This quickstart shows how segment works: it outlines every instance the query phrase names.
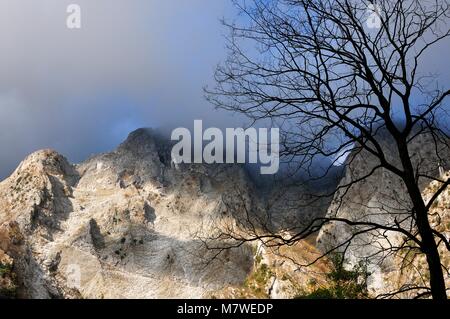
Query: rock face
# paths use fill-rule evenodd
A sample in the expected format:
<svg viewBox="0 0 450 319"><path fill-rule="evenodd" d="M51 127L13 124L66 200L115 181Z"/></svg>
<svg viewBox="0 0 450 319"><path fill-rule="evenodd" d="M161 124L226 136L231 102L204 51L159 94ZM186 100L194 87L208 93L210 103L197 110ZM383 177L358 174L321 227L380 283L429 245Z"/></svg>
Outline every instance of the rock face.
<svg viewBox="0 0 450 319"><path fill-rule="evenodd" d="M410 252L396 255L392 261L393 266L388 271L381 273L379 283L380 281L386 290L398 290L406 283L411 283L420 286L428 286L429 277L427 263L424 255L418 255ZM446 187L430 210L429 218L431 226L444 236L450 239L450 187ZM442 185L437 181L433 181L425 188L422 195L426 202L431 198ZM450 266L450 255L445 245L441 244L438 248L440 254L442 266L443 264L448 270ZM412 298L417 295L417 291L413 292L406 292L400 297ZM448 288L450 285L450 273L444 271L444 278ZM450 178L450 172L445 172L441 175L444 180Z"/></svg>
<svg viewBox="0 0 450 319"><path fill-rule="evenodd" d="M242 284L260 268L272 269L262 281L258 276L258 292L246 295L265 297L293 296L298 292L299 278L307 284L310 275L297 272L294 266L270 253L257 251L255 244L246 244L231 250L227 250L214 258L216 251L206 248L204 240L217 232L218 225L233 225L238 218L246 218L243 204L254 213L263 210L265 202L258 193L243 167L235 165L174 165L170 159L170 145L153 131L146 129L133 131L115 151L95 156L78 165L71 165L63 156L52 150L42 150L28 156L10 177L0 183L0 252L8 255L8 266L17 274L17 297L38 298L195 298L218 296L240 297ZM276 211L281 214L276 227L282 227L283 209L278 205ZM307 261L314 257L314 248L308 245ZM292 220L294 210L286 209L287 220ZM326 205L322 205L320 213L324 214Z"/></svg>
<svg viewBox="0 0 450 319"><path fill-rule="evenodd" d="M374 222L385 225L395 225L396 221L408 223L408 220L404 220L410 210L412 205L402 181L398 177L384 169L379 169L369 177L353 185L349 188L343 188L337 191L327 213L328 217L338 217L356 221ZM397 233L389 232L374 232L356 237L346 251L347 265L351 266L362 260L369 260L369 270L373 273L369 279L369 287L373 294L385 293L400 286L399 278L396 278L396 285L392 285L392 278L388 275L398 270L398 260L382 252L380 247L387 248L390 244L397 245L404 239ZM414 166L423 174L437 178L442 170L450 168L450 150L443 144L438 145L440 157L436 155L434 144L429 135L420 135L409 147ZM366 175L378 164L378 160L367 152L363 151L357 154L353 153L348 156L345 175L340 183L341 186L346 185ZM354 234L355 230L342 223L335 222L322 227L317 239L317 245L323 251L344 243ZM395 162L396 151L386 135L381 134L379 141L388 152L388 161ZM423 178L420 186L424 191L429 186L430 180Z"/></svg>
<svg viewBox="0 0 450 319"><path fill-rule="evenodd" d="M26 158L11 176L0 184L0 235L4 238L1 249L13 258L20 282L21 296L36 298L114 298L119 297L148 298L177 297L184 298L201 297L210 291L243 282L253 265L253 254L251 248L245 245L205 265L204 259L212 252L206 251L199 238L212 227L215 219L228 214L222 203L222 195L235 189L251 190L243 170L236 166L220 167L195 165L175 168L170 163L167 144L162 143L156 135L144 128L130 134L127 140L111 153L95 156L77 166L70 165L65 158L52 150L39 151ZM244 198L250 198L250 194L243 193Z"/></svg>
<svg viewBox="0 0 450 319"><path fill-rule="evenodd" d="M380 170L343 194L338 191L331 204L325 200L308 207L308 192L299 185L257 189L243 167L235 165L174 165L170 158L170 145L150 129L139 129L131 134L115 151L95 156L78 165L72 165L63 156L52 150L38 151L27 157L10 177L0 183L0 295L34 298L176 298L232 297L289 298L327 285L325 273L330 269L326 260L306 269L298 265L308 264L320 255L310 240L277 250L248 243L214 257L217 252L206 248L204 240L217 232L221 225L232 226L246 219L249 211L264 220L269 218L267 228L277 232L295 232L311 218L324 215L391 223L408 209L410 204L400 181L390 173ZM419 257L412 260L413 269L401 267L402 258L379 256L371 261L370 290L375 293L382 293L401 286L405 282L425 280L415 270L427 265ZM426 135L410 147L414 162L428 175L437 175L450 165L437 158ZM403 239L394 233L385 237L370 235L361 237L350 247L347 261L349 265L376 252L376 245L385 245L387 240L397 244ZM360 153L350 157L341 186L367 173L377 163L370 154ZM345 241L352 233L345 225L335 223L321 229L317 242L321 249ZM433 223L442 229L446 236L450 236L449 192L443 192L433 212ZM423 180L424 198L429 198L437 185ZM336 184L317 187L323 193L328 193ZM449 264L448 254L442 249L443 262ZM450 159L450 153L443 151L440 158ZM391 144L387 139L382 141L387 148Z"/></svg>

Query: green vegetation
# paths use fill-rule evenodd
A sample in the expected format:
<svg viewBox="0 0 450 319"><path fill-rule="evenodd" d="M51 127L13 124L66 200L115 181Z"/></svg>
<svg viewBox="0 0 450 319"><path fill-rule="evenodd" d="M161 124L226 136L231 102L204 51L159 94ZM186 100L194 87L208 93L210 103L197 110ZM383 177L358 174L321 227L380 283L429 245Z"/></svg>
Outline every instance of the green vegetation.
<svg viewBox="0 0 450 319"><path fill-rule="evenodd" d="M267 297L265 287L269 279L273 276L272 272L266 264L262 263L261 265L256 265L255 270L246 280L243 286L251 290L256 296L265 298Z"/></svg>
<svg viewBox="0 0 450 319"><path fill-rule="evenodd" d="M17 287L15 283L15 275L12 270L12 266L11 265L7 265L0 263L0 299L5 298L15 298L17 294Z"/></svg>
<svg viewBox="0 0 450 319"><path fill-rule="evenodd" d="M296 296L299 299L361 299L368 298L367 283L367 279L370 274L368 272L366 263L362 262L350 270L345 269L343 265L343 258L341 254L337 254L332 257L332 263L333 267L331 272L327 276L330 282L330 285L326 287L320 287L309 293Z"/></svg>
<svg viewBox="0 0 450 319"><path fill-rule="evenodd" d="M254 279L257 284L261 285L265 285L270 277L272 276L272 272L271 271L267 265L263 263L264 264L261 264L259 268L255 271L254 275Z"/></svg>
<svg viewBox="0 0 450 319"><path fill-rule="evenodd" d="M1 263L0 264L0 277L2 278L11 273L12 269L13 268L9 265L5 265Z"/></svg>

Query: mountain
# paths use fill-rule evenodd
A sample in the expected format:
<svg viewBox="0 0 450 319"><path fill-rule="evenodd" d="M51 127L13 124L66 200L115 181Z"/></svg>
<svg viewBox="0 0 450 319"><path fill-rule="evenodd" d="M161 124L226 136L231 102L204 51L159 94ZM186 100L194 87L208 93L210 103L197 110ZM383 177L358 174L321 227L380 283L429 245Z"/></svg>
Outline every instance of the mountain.
<svg viewBox="0 0 450 319"><path fill-rule="evenodd" d="M409 215L412 206L406 190L400 178L385 169L378 169L370 176L352 186L338 189L328 210L326 215L330 217L338 217L356 221L374 222L384 225L394 225L400 221L407 229L410 219L403 220ZM399 264L404 257L385 249L392 246L398 246L405 239L397 233L382 231L374 231L368 234L358 235L348 247L342 246L341 251L346 250L346 265L350 268L362 261L368 262L370 275L368 282L370 291L375 295L388 293L411 281L410 279L420 273L425 273L426 263L423 259L418 271ZM438 143L436 149L433 137L429 134L421 134L409 144L409 149L414 166L420 174L437 177L445 170L450 168L450 151L446 143ZM339 185L348 185L368 174L379 164L378 159L365 150L352 152L347 159L345 174ZM344 243L357 231L343 223L334 222L322 227L317 238L317 246L322 251L326 251L330 248ZM378 141L386 152L388 161L398 166L396 150L387 133L381 131L377 137ZM422 189L424 198L430 198L430 188L438 189L428 178L422 178L419 185ZM440 214L443 220L448 214L448 198L446 204L440 203L444 208ZM427 280L419 282L416 277L414 282L428 286ZM448 259L443 258L449 267Z"/></svg>
<svg viewBox="0 0 450 319"><path fill-rule="evenodd" d="M264 211L265 201L260 195L243 167L238 165L211 165L195 164L172 165L170 158L170 143L150 129L135 130L115 151L94 156L77 165L70 164L65 157L52 150L42 150L29 155L7 179L0 183L0 259L0 264L10 276L4 290L8 292L15 286L18 297L39 298L195 298L221 296L237 297L241 296L278 297L294 296L301 289L306 289L311 279L318 281L323 279L318 271L298 272L294 262L254 243L245 244L217 255L215 251L205 246L205 240L217 233L221 225L235 225L236 221L245 218L245 204L252 212ZM296 256L310 261L317 253L312 244L300 243L285 253L302 252ZM316 213L324 214L328 204L324 203ZM293 211L287 210L286 214L292 220ZM317 269L324 269L325 265L319 264ZM285 219L280 217L277 226Z"/></svg>
<svg viewBox="0 0 450 319"><path fill-rule="evenodd" d="M243 165L172 164L170 153L172 144L152 129L137 129L112 152L96 155L77 165L70 164L65 157L53 150L42 150L29 155L8 178L0 183L0 297L55 298L289 298L310 293L330 284L328 274L332 266L326 258L307 268L301 266L312 263L328 246L345 241L353 232L344 225L335 222L322 228L318 235L290 246L269 248L257 242L249 242L227 250L216 249L230 244L229 230L241 235L256 226L256 231L294 232L313 217L329 215L358 220L371 220L387 225L406 212L410 204L400 180L386 170L378 170L366 180L353 186L344 193L339 188L333 199L311 200L313 195L330 193L338 185L333 178L321 184L307 185L298 181L266 180L259 184ZM426 284L426 264L421 256L408 257L409 265L403 265L404 255L373 255L381 245L402 242L397 234L388 233L383 236L372 234L358 238L347 250L346 266L351 267L370 255L368 288L372 294L386 293L408 283ZM436 157L430 136L424 135L410 146L414 163L426 174L436 176L449 167L450 154L443 146ZM339 185L343 185L369 172L377 161L368 153L354 151L347 159L347 166ZM441 195L429 220L449 237L450 233L450 188ZM429 198L438 185L423 178L421 186L424 198ZM387 150L393 145L385 135L378 137ZM442 261L449 266L448 254L441 247ZM392 148L388 160L394 160L396 150ZM336 171L334 178L342 173Z"/></svg>

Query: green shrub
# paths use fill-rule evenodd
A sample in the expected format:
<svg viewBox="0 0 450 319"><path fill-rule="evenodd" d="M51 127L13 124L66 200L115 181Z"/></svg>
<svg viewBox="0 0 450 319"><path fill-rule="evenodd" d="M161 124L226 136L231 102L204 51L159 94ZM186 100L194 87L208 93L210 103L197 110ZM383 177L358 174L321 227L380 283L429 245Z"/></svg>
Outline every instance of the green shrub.
<svg viewBox="0 0 450 319"><path fill-rule="evenodd" d="M304 295L299 295L295 297L298 299L335 299L335 295L332 289L326 288L320 288L313 291L314 292Z"/></svg>
<svg viewBox="0 0 450 319"><path fill-rule="evenodd" d="M0 263L0 277L2 278L7 275L11 275L12 271L12 265L8 264L5 265L5 264Z"/></svg>
<svg viewBox="0 0 450 319"><path fill-rule="evenodd" d="M17 294L17 288L14 284L13 286L5 287L0 287L0 299L9 299L16 298Z"/></svg>
<svg viewBox="0 0 450 319"><path fill-rule="evenodd" d="M361 262L350 270L345 269L343 265L343 257L341 254L337 254L331 257L332 265L332 270L327 276L330 282L330 285L326 287L320 287L310 293L302 295L299 295L295 298L304 299L357 299L368 298L367 281L368 276L370 275L367 270L367 263Z"/></svg>
<svg viewBox="0 0 450 319"><path fill-rule="evenodd" d="M17 293L17 287L15 283L15 275L12 271L12 266L3 264L0 263L0 299L9 298L15 298Z"/></svg>

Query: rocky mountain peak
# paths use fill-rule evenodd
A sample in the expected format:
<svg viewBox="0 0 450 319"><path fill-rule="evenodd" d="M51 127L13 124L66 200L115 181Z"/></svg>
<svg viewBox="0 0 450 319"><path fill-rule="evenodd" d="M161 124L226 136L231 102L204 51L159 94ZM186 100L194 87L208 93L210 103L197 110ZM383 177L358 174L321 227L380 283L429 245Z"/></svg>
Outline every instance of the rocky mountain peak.
<svg viewBox="0 0 450 319"><path fill-rule="evenodd" d="M12 221L18 221L18 232L26 238L20 249L21 253L12 254L22 286L29 297L46 298L53 296L75 297L80 296L97 298L106 297L199 297L225 285L236 284L243 281L251 268L252 256L250 247L243 247L227 254L226 260L212 263L206 269L202 259L208 253L195 236L203 232L204 228L213 227L212 221L225 211L221 198L221 194L228 193L240 185L247 198L245 185L239 170L217 171L214 176L209 176L201 170L175 170L163 155L170 154L170 143L153 130L140 129L131 133L128 137L115 151L97 155L73 167L63 156L52 150L43 150L32 154L24 160L12 176L0 183L0 224L8 225ZM74 271L79 275L74 279L72 275ZM117 288L111 290L111 284Z"/></svg>
<svg viewBox="0 0 450 319"><path fill-rule="evenodd" d="M73 176L77 176L77 173L73 166L68 161L65 157L54 150L50 149L43 149L35 152L29 155L18 167L13 175L19 175L23 174L27 172L32 173L37 173L54 175Z"/></svg>
<svg viewBox="0 0 450 319"><path fill-rule="evenodd" d="M125 141L119 145L116 152L123 153L130 153L137 158L141 158L150 156L154 157L157 154L160 158L161 162L167 162L170 154L170 148L171 144L169 139L165 137L160 133L156 130L149 128L139 128L129 134Z"/></svg>
<svg viewBox="0 0 450 319"><path fill-rule="evenodd" d="M155 152L156 147L156 143L154 134L152 130L147 128L140 128L130 133L127 138L118 148L118 150L126 150L132 152L137 155L144 155Z"/></svg>

